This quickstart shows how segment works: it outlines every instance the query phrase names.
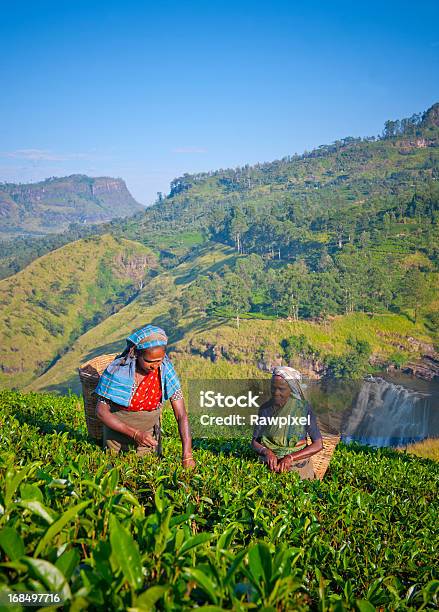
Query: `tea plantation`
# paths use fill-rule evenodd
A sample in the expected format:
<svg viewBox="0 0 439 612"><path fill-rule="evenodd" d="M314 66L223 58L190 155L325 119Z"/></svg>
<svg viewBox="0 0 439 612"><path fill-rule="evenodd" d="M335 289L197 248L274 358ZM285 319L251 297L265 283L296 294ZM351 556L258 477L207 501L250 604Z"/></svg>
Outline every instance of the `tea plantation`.
<svg viewBox="0 0 439 612"><path fill-rule="evenodd" d="M212 612L223 610L356 610L363 612L378 610L436 610L439 586L435 569L439 553L437 491L439 463L391 451L339 445L323 482L300 482L295 474L272 474L259 464L246 442L194 440L197 470L185 472L180 466L180 444L172 411L164 412L164 458L139 458L133 453L111 458L87 438L82 406L76 396L62 397L6 391L0 392L0 556L0 593L9 591L58 592L65 598L64 610L203 610ZM20 604L1 609L19 610Z"/></svg>

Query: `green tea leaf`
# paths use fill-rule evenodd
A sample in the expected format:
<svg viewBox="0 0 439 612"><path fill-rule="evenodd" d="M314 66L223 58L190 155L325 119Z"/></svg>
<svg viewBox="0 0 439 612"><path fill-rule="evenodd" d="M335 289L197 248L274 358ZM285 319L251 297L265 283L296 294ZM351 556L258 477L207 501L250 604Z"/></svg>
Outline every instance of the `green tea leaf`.
<svg viewBox="0 0 439 612"><path fill-rule="evenodd" d="M143 581L143 577L141 559L137 544L134 540L129 532L122 526L114 515L110 515L110 541L113 555L122 571L125 578L131 587L136 588L141 588Z"/></svg>
<svg viewBox="0 0 439 612"><path fill-rule="evenodd" d="M58 520L51 525L43 537L40 541L34 553L35 558L44 550L47 545L62 529L67 523L75 517L86 507L93 501L89 500L80 503L70 508L65 512L62 515Z"/></svg>
<svg viewBox="0 0 439 612"><path fill-rule="evenodd" d="M20 484L29 473L35 469L38 464L36 463L31 463L21 470L17 472L15 468L9 468L6 473L5 480L5 488L6 488L4 500L5 502L5 506L8 507L11 502L14 495L17 489Z"/></svg>
<svg viewBox="0 0 439 612"><path fill-rule="evenodd" d="M236 526L231 526L222 533L218 539L216 548L218 553L223 550L227 550L230 548L233 537L236 532Z"/></svg>
<svg viewBox="0 0 439 612"><path fill-rule="evenodd" d="M20 494L22 499L27 500L36 500L42 503L43 501L43 495L40 489L37 485L27 483L23 483L20 488Z"/></svg>
<svg viewBox="0 0 439 612"><path fill-rule="evenodd" d="M188 539L184 542L181 548L178 552L179 555L184 555L188 551L206 542L210 541L213 537L213 535L209 533L201 533Z"/></svg>
<svg viewBox="0 0 439 612"><path fill-rule="evenodd" d="M0 530L0 546L11 561L18 559L24 555L25 551L24 544L21 538L15 529L10 527L6 527Z"/></svg>
<svg viewBox="0 0 439 612"><path fill-rule="evenodd" d="M80 561L80 555L77 549L73 548L67 551L66 551L56 560L55 565L62 573L66 578L68 580L70 580L73 573Z"/></svg>
<svg viewBox="0 0 439 612"><path fill-rule="evenodd" d="M240 566L247 553L248 552L244 549L236 555L235 556L231 565L228 570L226 578L224 582L226 584L230 583L235 573Z"/></svg>
<svg viewBox="0 0 439 612"><path fill-rule="evenodd" d="M66 578L58 568L46 560L39 559L35 559L28 557L23 557L22 560L28 567L31 574L37 579L42 581L49 590L61 593L65 599L71 599L71 592L68 584Z"/></svg>
<svg viewBox="0 0 439 612"><path fill-rule="evenodd" d="M18 502L17 501L17 505L24 508L37 515L44 519L48 524L52 524L54 522L55 518L54 514L52 510L48 508L40 502L36 500L22 500Z"/></svg>
<svg viewBox="0 0 439 612"><path fill-rule="evenodd" d="M119 472L116 468L112 468L114 469L109 470L102 479L101 484L101 489L105 494L109 495L113 494L119 480Z"/></svg>
<svg viewBox="0 0 439 612"><path fill-rule="evenodd" d="M259 584L263 581L268 585L272 576L272 568L271 553L267 545L262 542L260 542L248 550L249 561L249 566L252 574L258 584Z"/></svg>
<svg viewBox="0 0 439 612"><path fill-rule="evenodd" d="M218 603L217 587L216 583L209 578L202 570L194 568L185 568L185 573L197 583L209 596L214 603Z"/></svg>
<svg viewBox="0 0 439 612"><path fill-rule="evenodd" d="M427 584L422 590L424 601L426 603L433 601L436 594L439 594L439 580L435 579L427 583Z"/></svg>
<svg viewBox="0 0 439 612"><path fill-rule="evenodd" d="M171 533L169 525L173 510L173 506L169 506L163 513L160 517L161 519L159 530L156 536L155 541L154 552L158 555L162 554L166 548L167 542L170 537Z"/></svg>
<svg viewBox="0 0 439 612"><path fill-rule="evenodd" d="M375 606L374 606L369 602L366 600L356 600L356 608L357 606L359 612L375 612L376 610Z"/></svg>
<svg viewBox="0 0 439 612"><path fill-rule="evenodd" d="M169 525L172 527L179 525L191 519L194 519L196 515L195 515L191 513L187 513L185 514L173 516L171 520Z"/></svg>
<svg viewBox="0 0 439 612"><path fill-rule="evenodd" d="M120 492L124 499L125 499L134 506L141 507L141 505L136 497L129 491L124 489L120 491Z"/></svg>
<svg viewBox="0 0 439 612"><path fill-rule="evenodd" d="M144 592L136 598L135 602L134 607L127 610L130 612L150 612L154 607L157 602L169 589L169 585L160 585L151 587Z"/></svg>
<svg viewBox="0 0 439 612"><path fill-rule="evenodd" d="M21 604L17 603L16 604L8 602L7 606L3 604L0 608L0 610L7 612L22 612L23 608ZM4 603L8 598L11 593L10 587L6 584L0 584L0 596Z"/></svg>
<svg viewBox="0 0 439 612"><path fill-rule="evenodd" d="M159 513L163 512L165 506L165 502L162 485L159 485L155 493L155 494L154 498L156 507Z"/></svg>
<svg viewBox="0 0 439 612"><path fill-rule="evenodd" d="M24 573L27 569L27 567L22 561L23 557L22 557L18 560L0 563L0 567L12 568L18 572Z"/></svg>

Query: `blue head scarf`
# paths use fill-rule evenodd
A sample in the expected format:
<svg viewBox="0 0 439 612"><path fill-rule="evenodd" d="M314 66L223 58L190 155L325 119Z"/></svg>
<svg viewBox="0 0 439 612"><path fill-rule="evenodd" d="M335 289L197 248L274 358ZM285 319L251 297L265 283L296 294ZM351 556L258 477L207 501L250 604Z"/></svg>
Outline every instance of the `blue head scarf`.
<svg viewBox="0 0 439 612"><path fill-rule="evenodd" d="M134 387L136 359L135 349L142 350L158 346L166 346L168 341L167 336L163 329L152 325L148 325L130 334L126 340L127 345L123 353L110 363L102 374L94 393L125 407L130 405ZM163 402L168 399L181 387L176 371L166 354L160 367L160 377Z"/></svg>

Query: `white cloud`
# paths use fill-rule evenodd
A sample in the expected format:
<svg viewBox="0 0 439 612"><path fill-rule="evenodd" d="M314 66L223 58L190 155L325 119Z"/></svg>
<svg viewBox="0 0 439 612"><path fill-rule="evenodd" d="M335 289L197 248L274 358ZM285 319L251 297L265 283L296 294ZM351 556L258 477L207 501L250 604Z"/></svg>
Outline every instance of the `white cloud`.
<svg viewBox="0 0 439 612"><path fill-rule="evenodd" d="M65 161L77 159L90 159L90 155L85 153L74 153L58 154L48 150L38 149L21 149L13 151L0 152L0 157L11 159L19 159L31 161Z"/></svg>
<svg viewBox="0 0 439 612"><path fill-rule="evenodd" d="M203 154L207 153L207 149L205 148L192 146L189 146L185 147L181 147L172 149L171 153L182 154Z"/></svg>

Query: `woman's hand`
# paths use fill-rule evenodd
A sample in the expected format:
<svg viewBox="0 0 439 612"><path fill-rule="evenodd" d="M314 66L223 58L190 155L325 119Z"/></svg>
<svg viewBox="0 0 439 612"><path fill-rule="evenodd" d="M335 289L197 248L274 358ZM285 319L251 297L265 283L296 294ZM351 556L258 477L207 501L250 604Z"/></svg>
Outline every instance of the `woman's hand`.
<svg viewBox="0 0 439 612"><path fill-rule="evenodd" d="M264 454L268 468L272 471L278 471L278 460L275 454L269 449L267 449L264 453Z"/></svg>
<svg viewBox="0 0 439 612"><path fill-rule="evenodd" d="M291 467L293 460L290 455L288 455L279 460L278 465L278 469L277 471L281 473L289 470Z"/></svg>
<svg viewBox="0 0 439 612"><path fill-rule="evenodd" d="M195 461L192 456L186 456L188 457L183 457L182 462L182 466L185 468L194 468L196 465Z"/></svg>
<svg viewBox="0 0 439 612"><path fill-rule="evenodd" d="M153 435L147 432L142 432L137 430L132 437L136 443L140 446L146 446L155 448L158 444L157 440L153 436Z"/></svg>

